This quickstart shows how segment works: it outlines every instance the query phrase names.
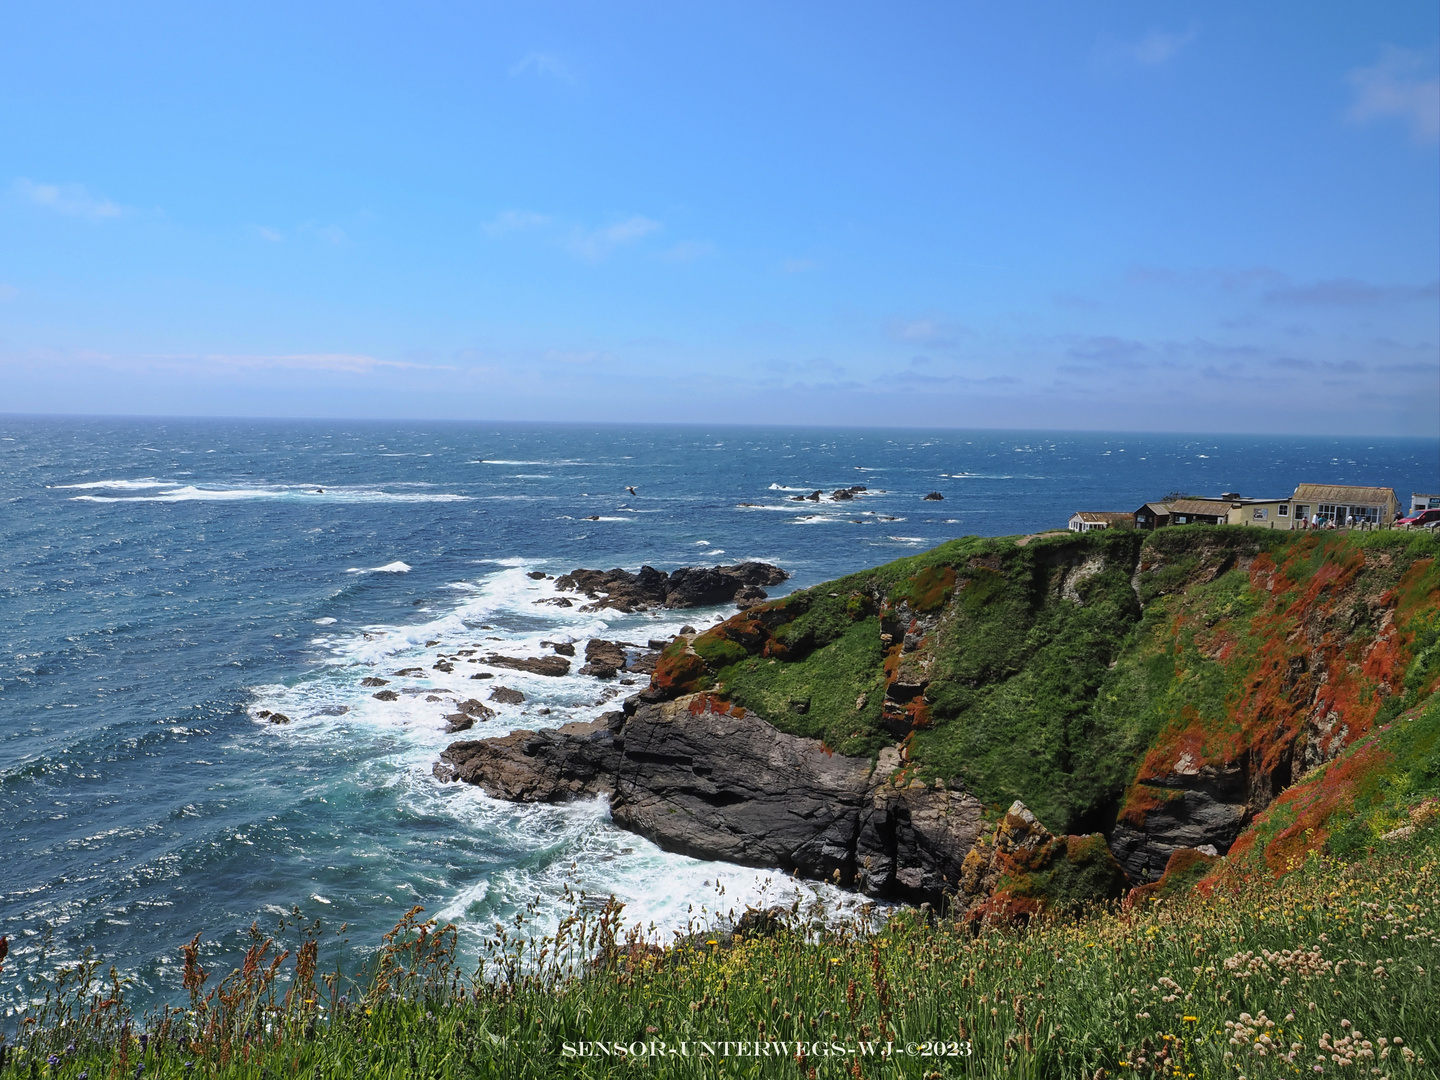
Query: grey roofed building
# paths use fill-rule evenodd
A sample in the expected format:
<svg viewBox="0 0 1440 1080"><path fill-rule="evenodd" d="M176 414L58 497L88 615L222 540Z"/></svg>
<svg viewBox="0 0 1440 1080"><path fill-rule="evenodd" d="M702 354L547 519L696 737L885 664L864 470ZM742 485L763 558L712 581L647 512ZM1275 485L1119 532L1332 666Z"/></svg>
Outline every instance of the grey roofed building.
<svg viewBox="0 0 1440 1080"><path fill-rule="evenodd" d="M1189 524L1226 524L1232 507L1232 499L1210 499L1188 498L1175 500L1167 504L1170 510L1170 525Z"/></svg>
<svg viewBox="0 0 1440 1080"><path fill-rule="evenodd" d="M1390 526L1398 515L1399 504L1393 488L1349 485L1328 485L1303 483L1298 485L1292 498L1297 517L1307 517L1320 523L1343 527L1351 523Z"/></svg>
<svg viewBox="0 0 1440 1080"><path fill-rule="evenodd" d="M1169 524L1170 516L1170 509L1168 504L1161 502L1147 502L1134 512L1133 517L1137 528L1152 529L1163 527Z"/></svg>

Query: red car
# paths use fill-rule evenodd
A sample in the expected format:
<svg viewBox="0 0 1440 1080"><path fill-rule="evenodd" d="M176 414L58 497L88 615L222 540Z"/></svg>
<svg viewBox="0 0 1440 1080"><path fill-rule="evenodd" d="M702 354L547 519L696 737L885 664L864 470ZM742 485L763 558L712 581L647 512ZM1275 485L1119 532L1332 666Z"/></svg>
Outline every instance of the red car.
<svg viewBox="0 0 1440 1080"><path fill-rule="evenodd" d="M1428 508L1401 519L1397 522L1397 526L1416 527L1430 527L1440 523L1440 508Z"/></svg>

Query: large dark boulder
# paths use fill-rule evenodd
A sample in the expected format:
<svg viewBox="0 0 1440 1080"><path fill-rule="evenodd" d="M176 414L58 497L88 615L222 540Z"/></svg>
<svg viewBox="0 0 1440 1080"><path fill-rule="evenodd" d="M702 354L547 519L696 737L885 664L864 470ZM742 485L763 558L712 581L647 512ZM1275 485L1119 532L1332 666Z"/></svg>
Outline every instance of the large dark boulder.
<svg viewBox="0 0 1440 1080"><path fill-rule="evenodd" d="M704 694L641 708L624 725L624 746L611 806L614 821L672 851L756 866L776 866L808 877L852 881L854 868L854 844L871 770L869 760L831 754L818 741L783 734L759 717Z"/></svg>
<svg viewBox="0 0 1440 1080"><path fill-rule="evenodd" d="M594 676L605 679L612 678L626 666L627 658L624 643L592 638L586 645L585 657L586 663L580 670L580 674Z"/></svg>
<svg viewBox="0 0 1440 1080"><path fill-rule="evenodd" d="M1160 777L1142 777L1111 834L1110 843L1118 861L1133 882L1153 882L1161 876L1175 850L1209 848L1222 853L1227 852L1250 816L1247 803L1248 785L1243 769L1236 763L1224 768L1209 766L1174 771Z"/></svg>
<svg viewBox="0 0 1440 1080"><path fill-rule="evenodd" d="M571 723L557 729L538 732L522 730L494 739L456 742L447 747L433 771L442 781L459 780L475 784L494 797L517 802L560 802L611 791L618 762L617 731L622 714L616 712L589 723Z"/></svg>

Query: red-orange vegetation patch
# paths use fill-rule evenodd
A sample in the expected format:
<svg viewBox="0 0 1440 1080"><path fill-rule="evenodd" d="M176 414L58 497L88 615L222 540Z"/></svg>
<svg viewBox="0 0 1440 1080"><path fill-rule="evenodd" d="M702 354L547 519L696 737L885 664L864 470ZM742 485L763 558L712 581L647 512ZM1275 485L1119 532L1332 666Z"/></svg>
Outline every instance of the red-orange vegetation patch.
<svg viewBox="0 0 1440 1080"><path fill-rule="evenodd" d="M1137 782L1127 790L1124 803L1118 815L1119 820L1136 828L1143 828L1148 812L1158 809L1183 796L1183 790Z"/></svg>
<svg viewBox="0 0 1440 1080"><path fill-rule="evenodd" d="M1329 593L1332 602L1335 595L1345 590L1365 568L1364 554L1356 548L1341 551L1327 553L1327 558L1310 576L1303 589L1286 614L1301 620L1315 607L1324 593ZM1298 585L1302 583L1302 556L1309 553L1295 550L1285 564L1286 576Z"/></svg>
<svg viewBox="0 0 1440 1080"><path fill-rule="evenodd" d="M1126 895L1123 906L1127 910L1142 905L1150 899L1164 897L1191 887L1204 889L1210 884L1204 880L1212 870L1222 864L1219 857L1206 854L1192 848L1179 848L1172 853L1160 878L1156 881L1130 890Z"/></svg>
<svg viewBox="0 0 1440 1080"><path fill-rule="evenodd" d="M1214 721L1202 717L1194 706L1187 704L1161 735L1143 760L1137 773L1139 779L1157 779L1172 774L1181 761L1188 757L1191 765L1224 764L1234 760L1243 747L1242 737L1235 731L1216 731Z"/></svg>
<svg viewBox="0 0 1440 1080"><path fill-rule="evenodd" d="M678 651L661 655L651 676L651 688L662 692L671 698L700 689L702 683L708 680L709 672L703 660L692 652Z"/></svg>
<svg viewBox="0 0 1440 1080"><path fill-rule="evenodd" d="M706 712L721 715L731 715L738 719L747 715L744 707L733 703L713 693L705 692L694 695L687 705L687 711L692 715L700 715Z"/></svg>
<svg viewBox="0 0 1440 1080"><path fill-rule="evenodd" d="M926 567L909 580L907 591L911 606L915 610L921 612L930 612L940 609L948 600L954 589L956 578L955 568L948 565Z"/></svg>
<svg viewBox="0 0 1440 1080"><path fill-rule="evenodd" d="M1033 897L1021 896L1003 890L996 893L969 911L968 918L973 923L1000 926L1023 925L1040 912L1043 906L1041 901Z"/></svg>
<svg viewBox="0 0 1440 1080"><path fill-rule="evenodd" d="M1392 624L1375 640L1364 654L1361 669L1364 676L1376 683L1385 683L1395 687L1403 676L1408 659L1402 646L1401 635Z"/></svg>
<svg viewBox="0 0 1440 1080"><path fill-rule="evenodd" d="M759 655L763 658L772 658L784 661L790 659L790 650L788 646L776 639L772 638L766 640L760 649Z"/></svg>
<svg viewBox="0 0 1440 1080"><path fill-rule="evenodd" d="M1268 552L1261 552L1252 559L1249 569L1251 584L1256 587L1267 587L1261 581L1269 583L1278 568L1273 556Z"/></svg>
<svg viewBox="0 0 1440 1080"><path fill-rule="evenodd" d="M1335 814L1352 808L1359 785L1389 764L1394 756L1372 741L1358 747L1346 757L1332 763L1318 776L1291 787L1277 799L1275 809L1286 807L1294 813L1294 820L1279 832L1266 844L1263 854L1267 867L1278 876L1303 860L1312 851L1319 849L1328 838L1330 821Z"/></svg>

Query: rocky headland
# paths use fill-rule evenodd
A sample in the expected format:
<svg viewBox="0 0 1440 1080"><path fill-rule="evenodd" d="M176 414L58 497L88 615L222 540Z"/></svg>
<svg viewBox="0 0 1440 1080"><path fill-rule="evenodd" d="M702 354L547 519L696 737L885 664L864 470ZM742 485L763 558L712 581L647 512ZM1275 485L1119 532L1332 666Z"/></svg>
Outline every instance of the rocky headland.
<svg viewBox="0 0 1440 1080"><path fill-rule="evenodd" d="M1273 866L1317 845L1342 842L1367 778L1357 760L1390 737L1392 721L1439 680L1440 581L1431 538L1379 533L1347 537L1197 526L1029 539L968 538L864 573L752 605L703 633L686 633L657 652L648 686L594 722L451 744L435 769L440 778L475 783L497 798L549 802L606 795L615 823L676 852L790 871L881 897L957 905L979 917L1022 917L1047 906L1071 906L1184 874L1197 878L1228 853ZM575 573L567 585L603 606L658 604L719 593L649 570ZM591 642L584 670L597 675L619 671L627 643ZM751 569L725 580L732 599L751 581L777 582Z"/></svg>

